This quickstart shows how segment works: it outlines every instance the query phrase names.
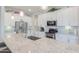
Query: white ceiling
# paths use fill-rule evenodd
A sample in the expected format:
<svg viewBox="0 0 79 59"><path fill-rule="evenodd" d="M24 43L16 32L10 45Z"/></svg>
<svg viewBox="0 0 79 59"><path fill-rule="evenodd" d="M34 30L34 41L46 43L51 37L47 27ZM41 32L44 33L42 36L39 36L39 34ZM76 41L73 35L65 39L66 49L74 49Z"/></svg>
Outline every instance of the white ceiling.
<svg viewBox="0 0 79 59"><path fill-rule="evenodd" d="M45 10L42 10L40 6L6 6L6 10L15 11L22 11L27 15L29 16L42 14L47 12L49 9L53 8L57 8L58 9L66 7L67 6L47 6L49 7ZM28 9L31 9L31 11L28 11Z"/></svg>

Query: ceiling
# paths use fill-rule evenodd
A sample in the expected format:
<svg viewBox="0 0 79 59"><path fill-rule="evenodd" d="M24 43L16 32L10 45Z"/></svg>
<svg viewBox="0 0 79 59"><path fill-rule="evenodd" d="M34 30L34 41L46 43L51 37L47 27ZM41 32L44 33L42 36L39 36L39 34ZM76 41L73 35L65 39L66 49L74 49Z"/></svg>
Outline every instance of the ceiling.
<svg viewBox="0 0 79 59"><path fill-rule="evenodd" d="M22 11L27 15L29 16L42 14L47 12L49 9L53 8L62 9L60 8L65 8L67 6L47 6L49 7L45 10L41 9L41 6L5 6L6 10L9 10L10 12L17 11ZM31 9L31 11L27 11L30 9Z"/></svg>

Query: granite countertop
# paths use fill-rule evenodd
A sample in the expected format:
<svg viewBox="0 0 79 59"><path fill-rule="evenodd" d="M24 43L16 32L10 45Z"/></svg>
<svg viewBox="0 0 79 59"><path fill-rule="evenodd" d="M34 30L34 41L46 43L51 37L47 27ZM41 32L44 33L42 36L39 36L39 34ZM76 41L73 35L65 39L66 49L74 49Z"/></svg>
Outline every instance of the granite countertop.
<svg viewBox="0 0 79 59"><path fill-rule="evenodd" d="M9 37L7 39L7 36L4 40L5 43L8 47L13 53L31 53L29 52L34 53L54 53L58 52L58 53L71 52L69 53L74 52L79 52L79 45L78 44L74 45L71 45L63 43L53 39L47 38L45 38L45 37L34 41L27 38L24 38L22 35L14 34Z"/></svg>

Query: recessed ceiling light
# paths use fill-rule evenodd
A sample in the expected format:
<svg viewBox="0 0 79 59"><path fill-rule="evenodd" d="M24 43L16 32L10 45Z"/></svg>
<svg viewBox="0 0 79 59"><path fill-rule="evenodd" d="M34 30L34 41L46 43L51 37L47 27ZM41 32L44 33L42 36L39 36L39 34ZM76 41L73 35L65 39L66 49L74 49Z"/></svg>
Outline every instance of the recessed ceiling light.
<svg viewBox="0 0 79 59"><path fill-rule="evenodd" d="M28 9L28 11L31 11L31 9Z"/></svg>
<svg viewBox="0 0 79 59"><path fill-rule="evenodd" d="M22 11L20 11L20 16L24 16L24 12Z"/></svg>
<svg viewBox="0 0 79 59"><path fill-rule="evenodd" d="M49 7L47 6L41 6L42 11L43 10L45 10Z"/></svg>

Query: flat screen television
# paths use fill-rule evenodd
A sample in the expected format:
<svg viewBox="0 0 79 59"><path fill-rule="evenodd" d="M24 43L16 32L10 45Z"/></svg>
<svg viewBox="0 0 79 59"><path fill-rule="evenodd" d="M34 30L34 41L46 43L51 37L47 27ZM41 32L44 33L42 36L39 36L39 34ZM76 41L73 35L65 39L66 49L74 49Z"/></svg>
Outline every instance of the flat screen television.
<svg viewBox="0 0 79 59"><path fill-rule="evenodd" d="M56 26L56 21L47 21L47 26Z"/></svg>

